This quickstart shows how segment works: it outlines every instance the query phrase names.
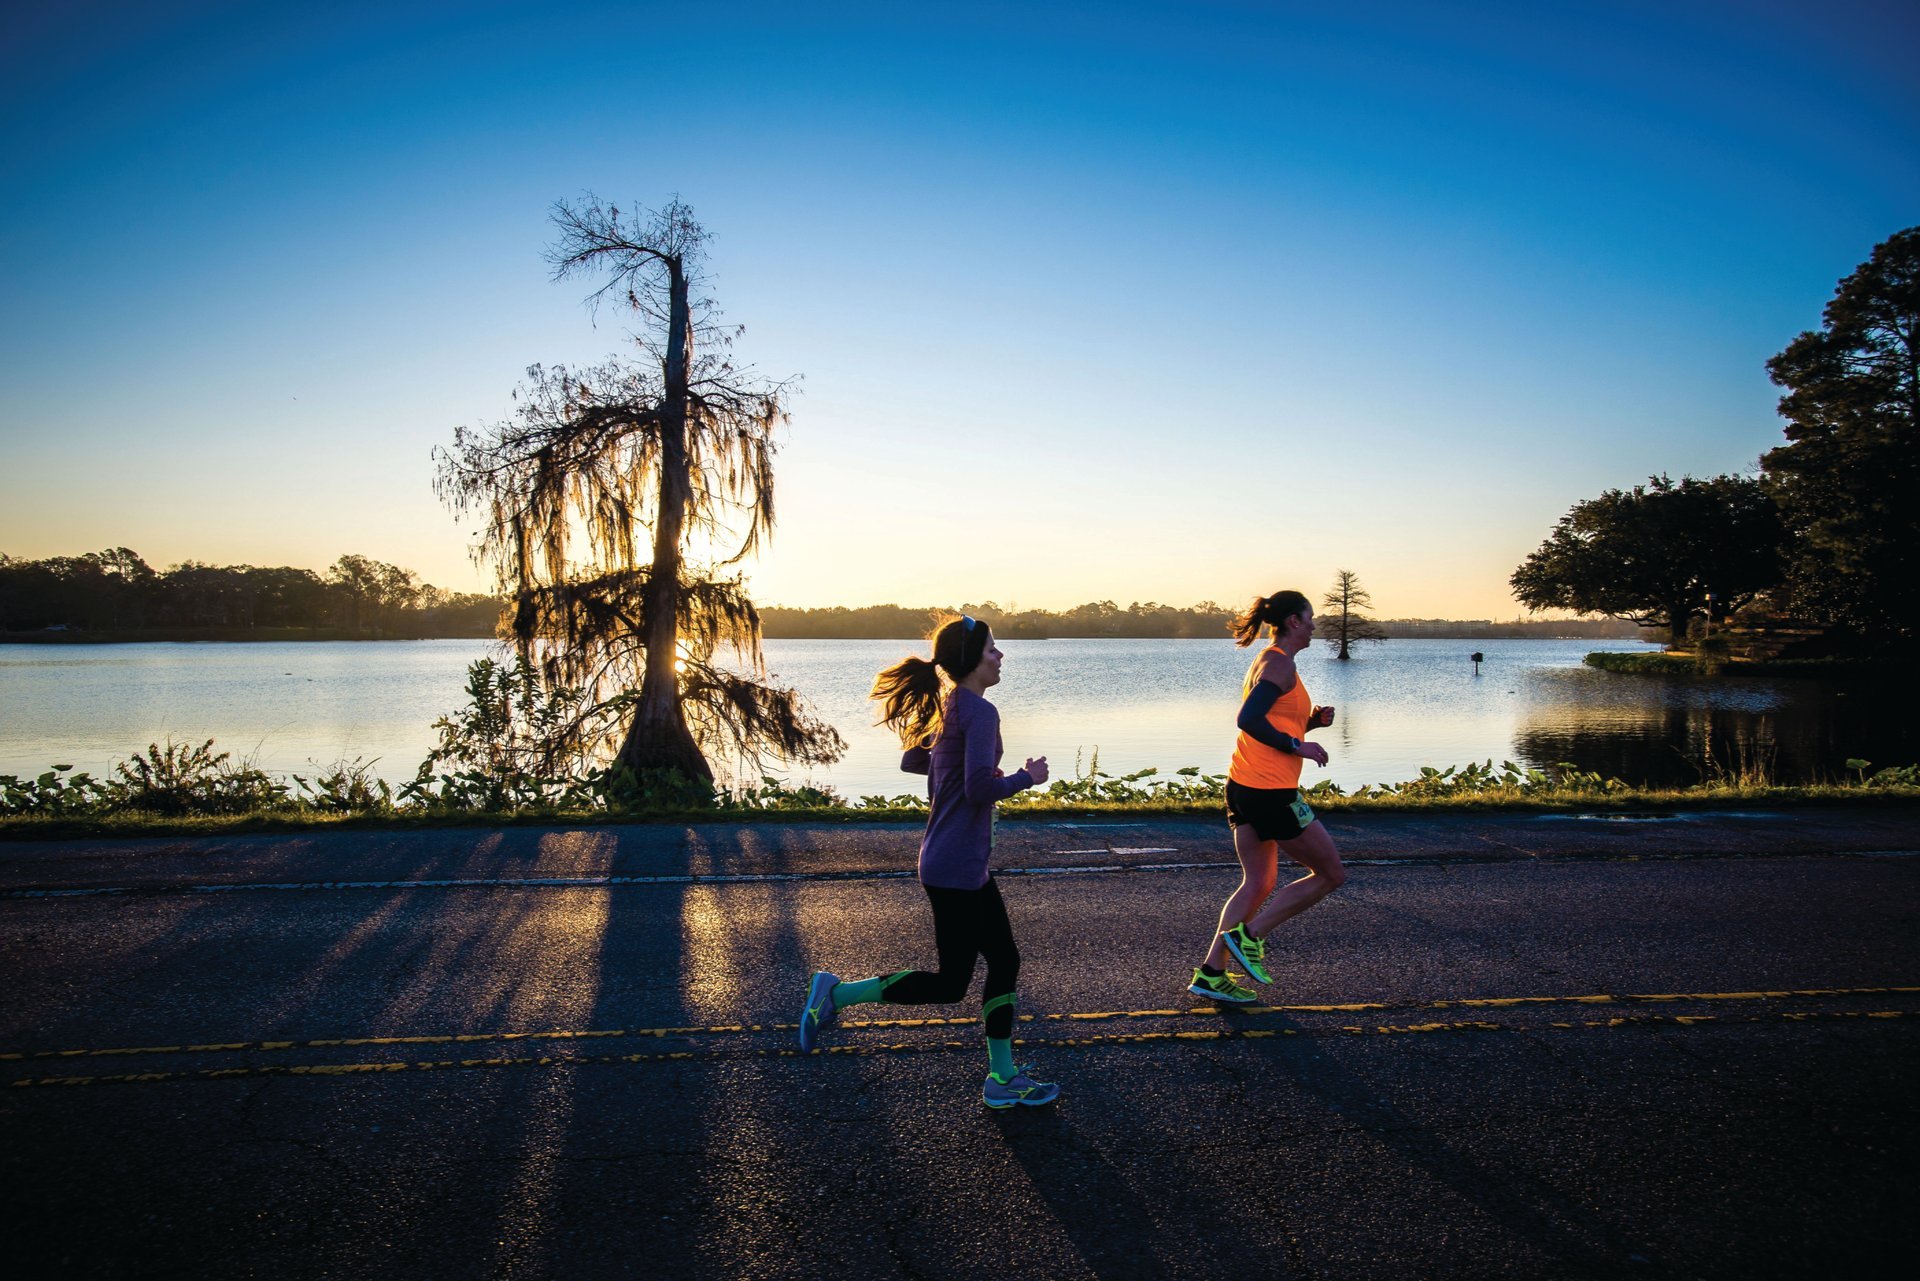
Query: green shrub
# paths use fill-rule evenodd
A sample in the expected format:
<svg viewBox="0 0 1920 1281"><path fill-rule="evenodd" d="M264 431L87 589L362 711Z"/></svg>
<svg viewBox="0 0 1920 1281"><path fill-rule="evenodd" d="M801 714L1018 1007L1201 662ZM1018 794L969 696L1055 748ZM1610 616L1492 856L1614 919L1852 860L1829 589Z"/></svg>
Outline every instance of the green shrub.
<svg viewBox="0 0 1920 1281"><path fill-rule="evenodd" d="M115 786L110 782L96 779L84 772L68 776L74 768L70 765L55 765L35 778L25 779L10 775L0 775L0 814L60 815L102 811L109 808Z"/></svg>
<svg viewBox="0 0 1920 1281"><path fill-rule="evenodd" d="M1225 775L1204 775L1198 766L1183 767L1164 777L1157 768L1150 767L1117 776L1101 772L1097 747L1083 771L1080 755L1076 754L1074 777L1051 780L1044 790L1036 789L1018 794L1006 804L1010 807L1071 808L1076 806L1143 804L1183 805L1216 802L1224 803Z"/></svg>
<svg viewBox="0 0 1920 1281"><path fill-rule="evenodd" d="M1604 795L1632 790L1624 780L1581 769L1569 762L1556 762L1544 770L1524 767L1505 760L1497 768L1489 761L1442 769L1424 765L1417 777L1403 782L1365 785L1350 794L1328 781L1305 790L1309 796L1394 797L1413 800L1461 796L1489 796L1537 797L1551 794Z"/></svg>
<svg viewBox="0 0 1920 1281"><path fill-rule="evenodd" d="M598 807L617 813L686 812L713 808L722 800L710 781L688 777L674 769L651 769L636 772L625 766L616 766L591 773L586 780L588 789Z"/></svg>
<svg viewBox="0 0 1920 1281"><path fill-rule="evenodd" d="M145 753L115 765L118 783L115 807L168 816L241 813L275 807L286 798L290 788L244 760L233 764L229 753L214 752L211 738L200 745L176 743L170 737L164 746L151 743Z"/></svg>
<svg viewBox="0 0 1920 1281"><path fill-rule="evenodd" d="M310 781L301 775L291 775L302 805L328 813L383 812L392 810L393 795L390 786L371 772L378 759L355 758L350 760L342 759Z"/></svg>
<svg viewBox="0 0 1920 1281"><path fill-rule="evenodd" d="M722 801L722 808L773 811L847 808L845 800L832 789L806 784L790 784L770 776L762 776L760 784L738 789Z"/></svg>

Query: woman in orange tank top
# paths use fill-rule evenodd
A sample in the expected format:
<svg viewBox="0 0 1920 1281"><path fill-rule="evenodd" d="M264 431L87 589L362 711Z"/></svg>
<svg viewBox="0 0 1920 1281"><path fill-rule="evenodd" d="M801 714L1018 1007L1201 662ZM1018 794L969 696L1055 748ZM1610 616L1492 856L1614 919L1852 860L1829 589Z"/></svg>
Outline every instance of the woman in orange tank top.
<svg viewBox="0 0 1920 1281"><path fill-rule="evenodd" d="M1298 591L1284 591L1256 600L1231 626L1238 645L1250 646L1264 627L1271 628L1272 642L1252 663L1243 686L1237 738L1226 787L1228 816L1244 879L1224 906L1206 960L1194 972L1190 993L1220 1001L1250 1004L1257 996L1225 969L1229 954L1260 984L1272 982L1266 963L1264 936L1277 925L1314 905L1345 882L1345 870L1331 837L1298 793L1303 760L1326 766L1327 750L1304 739L1307 732L1333 724L1333 707L1314 707L1296 671L1294 657L1310 644L1315 622L1310 602ZM1274 893L1280 851L1309 873Z"/></svg>

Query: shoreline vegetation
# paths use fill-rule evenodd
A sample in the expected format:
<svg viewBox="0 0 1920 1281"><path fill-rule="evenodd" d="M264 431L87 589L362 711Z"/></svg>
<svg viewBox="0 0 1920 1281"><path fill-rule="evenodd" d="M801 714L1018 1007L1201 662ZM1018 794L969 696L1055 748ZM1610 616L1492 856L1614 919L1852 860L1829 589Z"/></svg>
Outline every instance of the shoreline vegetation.
<svg viewBox="0 0 1920 1281"><path fill-rule="evenodd" d="M958 613L982 619L1000 639L1215 639L1227 636L1234 609L1208 601L1187 608L1140 601L1123 607L1103 600L1060 611L1005 609L991 602L947 608L910 608L893 605L799 609L774 606L761 609L763 633L769 639L919 639L932 619ZM1644 639L1644 629L1635 624L1609 619L1515 620L1386 619L1374 621L1389 638L1478 639Z"/></svg>
<svg viewBox="0 0 1920 1281"><path fill-rule="evenodd" d="M1826 679L1869 678L1893 674L1898 666L1893 660L1857 657L1783 658L1749 658L1714 649L1697 649L1653 652L1596 652L1585 655L1584 664L1595 669L1622 674L1684 677L1721 676L1764 678L1809 678Z"/></svg>
<svg viewBox="0 0 1920 1281"><path fill-rule="evenodd" d="M344 555L323 574L295 567L214 566L190 561L157 571L127 547L78 556L30 560L0 554L0 644L45 644L373 640L382 639L496 639L508 602L501 596L452 592L423 582L416 572L359 555ZM1109 599L1055 611L1001 606L992 601L953 607L883 605L810 608L767 606L756 610L761 634L766 639L920 639L939 617L963 613L986 621L1002 639L1224 638L1233 609L1208 600L1188 607L1137 601L1123 607ZM1645 639L1642 626L1618 619L1517 619L1511 620L1379 619L1387 637L1463 639Z"/></svg>
<svg viewBox="0 0 1920 1281"><path fill-rule="evenodd" d="M0 644L93 645L102 644L392 641L396 640L499 639L490 626L474 624L406 630L357 631L347 627L248 626L79 628L62 625L34 631L0 631ZM931 619L950 614L984 615L982 607L910 609L890 606L871 609L763 610L763 639L920 640ZM1510 620L1387 619L1377 623L1389 639L1517 639L1647 639L1637 625L1588 620ZM1226 619L1228 610L1215 616L1187 610L1158 612L1175 616L1159 623L1088 624L1081 621L1088 607L1054 614L1027 610L1022 622L995 632L1004 639L1225 639L1224 621L1215 629L1189 621L1191 616L1210 622ZM816 620L807 615L903 616L912 622L875 624Z"/></svg>
<svg viewBox="0 0 1920 1281"><path fill-rule="evenodd" d="M305 775L271 773L219 751L209 742L154 744L101 779L60 764L34 778L0 775L0 841L344 829L425 829L445 827L713 822L741 823L923 821L927 801L913 795L843 797L831 789L762 777L758 783L722 789L676 775L636 778L630 771L602 769L567 778L542 778L514 770L435 773L424 763L415 780L397 790L372 774L372 761L346 760ZM1561 763L1542 770L1506 762L1423 768L1413 779L1346 789L1327 781L1301 791L1318 812L1666 811L1735 805L1814 806L1848 803L1920 802L1920 765L1874 769L1872 762L1852 759L1848 778L1809 785L1778 785L1763 771L1704 770L1701 783L1683 788L1646 788ZM1007 819L1053 817L1063 813L1174 817L1219 815L1223 807L1225 778L1188 767L1166 773L1150 768L1115 776L1100 770L1097 753L1086 770L1001 804Z"/></svg>

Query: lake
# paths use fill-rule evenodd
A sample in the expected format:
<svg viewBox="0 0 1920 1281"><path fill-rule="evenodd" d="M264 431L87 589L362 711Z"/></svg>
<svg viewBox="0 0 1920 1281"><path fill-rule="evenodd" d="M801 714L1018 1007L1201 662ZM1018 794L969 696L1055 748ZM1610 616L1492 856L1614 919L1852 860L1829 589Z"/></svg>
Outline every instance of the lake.
<svg viewBox="0 0 1920 1281"><path fill-rule="evenodd" d="M1300 656L1300 670L1314 701L1338 707L1336 725L1315 735L1331 752L1328 769L1307 765L1306 779L1331 778L1345 787L1411 778L1424 766L1508 759L1535 767L1563 761L1646 784L1691 784L1714 768L1765 767L1782 782L1838 778L1849 755L1893 765L1916 761L1914 694L1813 680L1686 679L1622 676L1585 668L1581 656L1596 649L1656 649L1633 641L1405 639L1366 647L1344 664L1318 643ZM224 644L0 645L0 773L35 774L58 762L99 774L153 740L206 740L275 772L304 772L348 757L377 758L376 772L393 782L407 780L436 739L431 723L461 703L466 666L493 650L480 640ZM1103 773L1191 766L1222 773L1230 753L1240 685L1250 654L1226 640L1062 640L1004 642L1003 683L990 695L1001 710L1010 770L1026 756L1046 754L1058 778L1088 767L1096 750ZM900 773L892 737L874 727L866 695L875 671L915 649L906 641L775 640L764 646L770 670L802 691L850 743L845 759L812 775L847 797L917 791L918 780ZM1478 648L1486 657L1477 675L1468 656Z"/></svg>

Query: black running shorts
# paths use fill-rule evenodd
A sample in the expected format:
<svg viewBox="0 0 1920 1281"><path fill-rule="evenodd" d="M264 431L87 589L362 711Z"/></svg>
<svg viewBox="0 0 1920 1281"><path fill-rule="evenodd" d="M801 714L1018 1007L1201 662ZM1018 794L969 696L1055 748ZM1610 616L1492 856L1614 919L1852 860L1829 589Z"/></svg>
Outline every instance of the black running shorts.
<svg viewBox="0 0 1920 1281"><path fill-rule="evenodd" d="M1231 827L1251 826L1261 840L1289 841L1297 838L1316 820L1312 810L1299 796L1298 789L1264 789L1248 787L1229 780L1226 785L1227 814Z"/></svg>

